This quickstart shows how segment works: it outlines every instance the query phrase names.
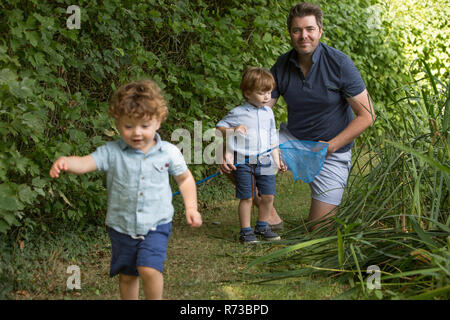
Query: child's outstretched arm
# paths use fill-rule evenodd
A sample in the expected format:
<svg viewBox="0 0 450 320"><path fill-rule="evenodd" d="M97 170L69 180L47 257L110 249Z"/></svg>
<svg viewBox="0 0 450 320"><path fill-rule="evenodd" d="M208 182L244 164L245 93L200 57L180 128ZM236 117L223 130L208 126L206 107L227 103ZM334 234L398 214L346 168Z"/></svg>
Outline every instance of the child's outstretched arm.
<svg viewBox="0 0 450 320"><path fill-rule="evenodd" d="M197 206L197 193L196 188L195 181L189 169L188 169L182 174L174 177L176 181L179 186L180 191L184 201L186 212L186 219L188 224L192 227L200 227L202 224L202 219Z"/></svg>
<svg viewBox="0 0 450 320"><path fill-rule="evenodd" d="M90 172L97 170L97 167L93 157L90 155L82 157L74 156L66 157L64 156L57 159L53 164L51 168L49 173L51 178L58 178L61 171L66 171L70 173L77 174L82 174Z"/></svg>

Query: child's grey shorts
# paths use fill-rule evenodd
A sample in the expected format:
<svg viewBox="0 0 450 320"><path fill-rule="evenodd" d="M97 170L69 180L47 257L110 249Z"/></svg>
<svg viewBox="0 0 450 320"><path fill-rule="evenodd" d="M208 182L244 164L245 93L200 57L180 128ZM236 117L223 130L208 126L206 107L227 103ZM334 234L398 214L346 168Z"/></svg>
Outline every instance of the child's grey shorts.
<svg viewBox="0 0 450 320"><path fill-rule="evenodd" d="M341 202L348 178L349 173L351 166L351 150L348 151L343 153L333 153L326 158L322 169L320 172L310 184L311 193L311 197L322 202L338 206Z"/></svg>

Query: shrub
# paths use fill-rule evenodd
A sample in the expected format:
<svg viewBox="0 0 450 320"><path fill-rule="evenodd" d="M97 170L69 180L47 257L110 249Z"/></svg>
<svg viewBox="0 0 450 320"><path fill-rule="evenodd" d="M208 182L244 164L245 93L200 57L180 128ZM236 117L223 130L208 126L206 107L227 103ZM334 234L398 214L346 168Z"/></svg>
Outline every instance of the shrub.
<svg viewBox="0 0 450 320"><path fill-rule="evenodd" d="M193 131L195 121L201 121L203 130L212 129L225 112L243 101L238 86L242 72L248 66L255 65L270 68L278 56L290 49L289 39L285 25L288 10L296 1L282 3L273 0L231 1L210 0L182 1L169 0L133 1L79 1L78 5L81 9L81 29L70 30L66 27L68 0L42 1L5 0L0 4L0 20L7 22L0 26L0 197L0 232L5 233L13 226L25 225L31 229L44 228L54 221L70 221L82 224L102 221L105 210L106 196L102 175L96 173L85 176L64 175L60 179L51 181L48 174L51 163L59 156L65 154L87 154L106 141L117 138L117 131L106 113L108 100L114 90L124 82L147 77L156 80L163 89L170 105L169 118L160 131L163 139L170 141L170 132L181 127ZM398 41L398 34L388 20L383 22L381 31L369 29L367 8L373 3L367 0L352 1L346 0L338 3L320 2L325 13L325 32L323 40L350 55L361 72L375 101L386 101L386 93L400 86L403 80L402 70L406 62L402 55L402 45ZM191 165L191 169L197 179L218 168L213 166ZM274 108L278 122L287 120L284 104L281 100L280 107Z"/></svg>

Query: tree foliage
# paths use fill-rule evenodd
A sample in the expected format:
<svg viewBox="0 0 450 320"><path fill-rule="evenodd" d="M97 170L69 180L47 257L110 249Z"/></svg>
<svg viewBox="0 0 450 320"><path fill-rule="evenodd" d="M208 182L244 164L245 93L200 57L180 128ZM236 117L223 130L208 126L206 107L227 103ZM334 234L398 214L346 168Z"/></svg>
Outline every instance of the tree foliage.
<svg viewBox="0 0 450 320"><path fill-rule="evenodd" d="M106 113L109 97L118 86L128 81L143 78L152 78L161 85L170 104L170 115L160 132L164 140L170 140L170 133L178 127L193 131L194 121L202 121L203 129L213 128L226 111L242 101L238 87L243 69L254 65L270 68L278 56L290 49L286 23L287 11L296 1L254 0L249 1L227 0L204 0L180 1L172 0L78 1L81 11L81 30L66 28L68 0L37 1L6 0L1 2L0 55L0 232L5 233L13 226L43 229L56 218L83 224L98 220L105 211L106 195L102 176L98 174L83 176L66 175L52 182L47 174L51 164L60 155L87 154L106 141L117 138L117 131ZM403 33L391 20L383 20L379 29L373 27L369 8L382 1L345 0L338 3L319 1L325 13L324 42L350 55L360 71L376 103L387 104L389 95L402 85L408 62L403 51L405 42L399 41ZM204 165L190 166L198 179L209 169ZM286 108L275 108L277 121L286 119Z"/></svg>

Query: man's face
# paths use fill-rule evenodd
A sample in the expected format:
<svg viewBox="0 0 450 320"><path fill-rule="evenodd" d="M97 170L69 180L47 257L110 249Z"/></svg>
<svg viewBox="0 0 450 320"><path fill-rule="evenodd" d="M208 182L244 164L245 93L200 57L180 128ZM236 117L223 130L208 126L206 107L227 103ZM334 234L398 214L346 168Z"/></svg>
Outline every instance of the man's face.
<svg viewBox="0 0 450 320"><path fill-rule="evenodd" d="M299 56L309 56L313 54L319 43L322 34L322 30L317 24L315 16L311 15L312 16L296 17L292 20L290 32L291 41L293 48L298 52Z"/></svg>

